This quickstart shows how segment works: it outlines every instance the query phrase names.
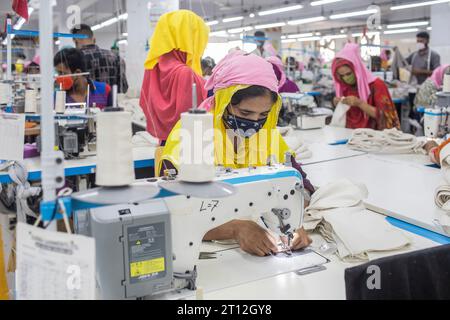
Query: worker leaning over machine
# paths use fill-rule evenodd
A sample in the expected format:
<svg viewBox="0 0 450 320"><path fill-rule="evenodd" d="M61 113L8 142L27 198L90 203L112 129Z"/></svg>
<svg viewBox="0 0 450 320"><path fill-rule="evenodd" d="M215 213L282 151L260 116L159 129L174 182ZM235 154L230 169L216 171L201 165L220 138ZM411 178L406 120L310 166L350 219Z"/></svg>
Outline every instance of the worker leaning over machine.
<svg viewBox="0 0 450 320"><path fill-rule="evenodd" d="M88 104L91 108L95 103L95 107L102 109L112 106L112 92L111 88L108 84L101 82L93 81L87 76L81 74L86 72L83 53L80 50L72 48L68 48L60 51L54 56L54 64L57 75L56 82L58 87L67 92L66 103L85 103L88 98L88 87L89 89L89 99Z"/></svg>
<svg viewBox="0 0 450 320"><path fill-rule="evenodd" d="M192 105L192 86L195 82L197 86L197 96L200 104L208 95L204 89L205 82L202 76L201 59L207 45L209 36L209 28L201 18L191 11L187 10L179 10L162 15L158 22L151 40L149 55L145 63L145 73L141 92L140 105L143 110L147 120L147 130L153 136L160 139L161 145L164 145L169 133L180 118L181 113L186 112Z"/></svg>
<svg viewBox="0 0 450 320"><path fill-rule="evenodd" d="M348 43L336 56L332 65L332 69L336 92L336 97L332 103L336 106L341 101L345 104L351 107L346 114L346 127L351 129L368 128L377 130L381 130L393 128L400 128L400 121L395 107L386 84L380 79L376 77L367 69L362 60L358 44Z"/></svg>
<svg viewBox="0 0 450 320"><path fill-rule="evenodd" d="M284 162L284 156L290 150L276 128L278 117L281 107L281 99L278 93L278 81L273 70L272 65L262 58L252 54L245 54L241 51L235 51L222 60L216 68L205 86L207 90L214 89L214 95L206 100L200 107L213 113L214 119L214 135L215 161L216 165L234 169L263 166L267 165L267 159L274 157L278 163ZM248 253L263 256L278 251L276 239L253 221L247 221L235 220L208 232L203 240L237 240L242 249ZM179 122L172 131L165 147L157 170L162 173L168 169L178 169L180 152L180 133L181 123ZM292 244L293 251L307 246L312 242L302 228L297 233ZM293 156L291 160L294 167L300 171L304 179L305 187L311 194L315 191L313 187Z"/></svg>
<svg viewBox="0 0 450 320"><path fill-rule="evenodd" d="M414 105L417 107L433 108L437 101L437 93L443 88L444 78L445 74L450 72L450 64L446 64L435 69L432 74L419 88L414 101Z"/></svg>

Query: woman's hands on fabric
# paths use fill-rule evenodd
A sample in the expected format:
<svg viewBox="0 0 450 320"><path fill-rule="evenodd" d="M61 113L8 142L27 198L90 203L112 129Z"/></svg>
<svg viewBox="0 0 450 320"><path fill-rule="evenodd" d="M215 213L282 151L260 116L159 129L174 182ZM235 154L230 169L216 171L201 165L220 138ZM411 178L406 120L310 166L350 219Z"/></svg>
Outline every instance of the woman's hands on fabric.
<svg viewBox="0 0 450 320"><path fill-rule="evenodd" d="M312 242L311 238L308 235L304 228L301 228L294 233L294 237L292 242L291 245L291 250L299 250L308 247Z"/></svg>
<svg viewBox="0 0 450 320"><path fill-rule="evenodd" d="M340 97L334 97L333 101L333 105L335 109L339 103L340 102L342 98Z"/></svg>
<svg viewBox="0 0 450 320"><path fill-rule="evenodd" d="M423 148L424 148L424 149L427 153L427 154L433 149L439 146L438 145L435 141L430 141L426 143Z"/></svg>
<svg viewBox="0 0 450 320"><path fill-rule="evenodd" d="M235 238L239 244L241 249L246 252L253 255L261 256L261 257L269 255L269 254L278 252L277 240L271 235L269 231L261 227L256 223L252 221L236 220L235 223Z"/></svg>
<svg viewBox="0 0 450 320"><path fill-rule="evenodd" d="M349 96L342 99L342 101L343 103L348 105L351 106L360 107L362 103L362 100L357 97L353 96Z"/></svg>

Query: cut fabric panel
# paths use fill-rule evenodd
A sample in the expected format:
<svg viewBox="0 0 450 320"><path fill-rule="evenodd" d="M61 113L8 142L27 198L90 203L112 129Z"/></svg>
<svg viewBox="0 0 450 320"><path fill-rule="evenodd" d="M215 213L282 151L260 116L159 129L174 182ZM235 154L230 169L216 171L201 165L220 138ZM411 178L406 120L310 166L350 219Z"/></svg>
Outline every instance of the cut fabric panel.
<svg viewBox="0 0 450 320"><path fill-rule="evenodd" d="M439 224L447 235L450 235L450 186L440 186L436 191L435 202L438 207L444 211L445 212L441 213L438 219Z"/></svg>
<svg viewBox="0 0 450 320"><path fill-rule="evenodd" d="M403 233L392 226L381 216L366 209L363 202L368 196L367 187L352 182L346 179L342 179L329 184L317 190L313 195L309 206L305 211L304 226L306 230L314 230L318 232L329 242L335 243L338 248L338 256L344 261L353 262L366 261L370 259L370 252L393 251L403 249L411 242Z"/></svg>
<svg viewBox="0 0 450 320"><path fill-rule="evenodd" d="M349 111L351 107L341 102L339 102L334 112L330 126L331 125L332 126L345 128L346 127L347 117L347 112Z"/></svg>
<svg viewBox="0 0 450 320"><path fill-rule="evenodd" d="M394 128L392 129L387 129L383 131L378 131L370 129L356 129L348 143L348 147L353 150L371 153L402 154L408 154L412 153L427 154L423 148L426 142L425 139L418 138L413 135L404 133Z"/></svg>

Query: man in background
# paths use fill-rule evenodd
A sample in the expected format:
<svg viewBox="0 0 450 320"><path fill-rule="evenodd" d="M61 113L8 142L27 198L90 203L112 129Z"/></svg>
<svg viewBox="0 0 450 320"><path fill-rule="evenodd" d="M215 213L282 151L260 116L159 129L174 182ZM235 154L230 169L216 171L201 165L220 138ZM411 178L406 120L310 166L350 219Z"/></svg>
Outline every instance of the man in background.
<svg viewBox="0 0 450 320"><path fill-rule="evenodd" d="M95 38L91 28L88 25L82 24L72 29L72 34L80 34L88 36L84 39L74 39L75 44L77 49L81 50L84 56L87 71L90 72L91 79L100 82L104 82L111 86L118 85L118 93L126 93L128 89L128 84L126 76L126 69L125 64L120 57L111 51L102 49L97 46Z"/></svg>

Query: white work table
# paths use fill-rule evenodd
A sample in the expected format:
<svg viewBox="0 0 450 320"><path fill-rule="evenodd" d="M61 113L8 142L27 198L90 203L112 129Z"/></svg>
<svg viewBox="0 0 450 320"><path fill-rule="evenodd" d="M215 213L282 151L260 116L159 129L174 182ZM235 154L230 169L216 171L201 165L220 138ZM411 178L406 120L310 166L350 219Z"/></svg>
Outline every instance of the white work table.
<svg viewBox="0 0 450 320"><path fill-rule="evenodd" d="M366 202L370 209L420 227L448 236L435 221L444 213L435 206L434 199L436 188L445 183L440 171L418 163L394 160L384 157L369 155L351 158L315 164L307 167L306 171L313 184L321 186L338 179L345 178L364 183L368 188L369 196Z"/></svg>
<svg viewBox="0 0 450 320"><path fill-rule="evenodd" d="M65 160L65 173L66 177L73 176L91 174L95 173L97 158L96 156L90 156L82 159ZM133 156L135 163L135 169L153 167L154 163L155 147L135 147L133 150ZM40 180L42 171L41 166L41 160L39 156L38 158L25 159L24 162L29 172L29 181L36 181ZM0 172L0 183L10 183L11 181L7 172Z"/></svg>
<svg viewBox="0 0 450 320"><path fill-rule="evenodd" d="M317 143L330 144L350 139L354 130L345 128L327 126L321 129L303 130L295 130L292 134L302 139L306 144L313 143Z"/></svg>

